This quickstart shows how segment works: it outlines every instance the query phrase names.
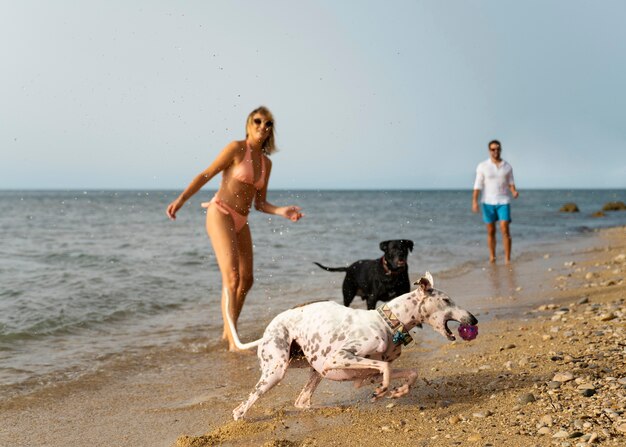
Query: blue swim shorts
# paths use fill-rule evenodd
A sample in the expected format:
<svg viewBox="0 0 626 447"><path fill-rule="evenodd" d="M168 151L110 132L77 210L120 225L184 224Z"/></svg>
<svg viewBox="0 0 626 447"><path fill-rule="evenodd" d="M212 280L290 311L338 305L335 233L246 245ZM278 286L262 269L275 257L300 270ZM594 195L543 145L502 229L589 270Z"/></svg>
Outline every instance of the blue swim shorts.
<svg viewBox="0 0 626 447"><path fill-rule="evenodd" d="M488 224L490 223L494 223L499 220L502 221L511 222L510 211L510 204L492 205L487 204L483 203L482 206L483 221Z"/></svg>

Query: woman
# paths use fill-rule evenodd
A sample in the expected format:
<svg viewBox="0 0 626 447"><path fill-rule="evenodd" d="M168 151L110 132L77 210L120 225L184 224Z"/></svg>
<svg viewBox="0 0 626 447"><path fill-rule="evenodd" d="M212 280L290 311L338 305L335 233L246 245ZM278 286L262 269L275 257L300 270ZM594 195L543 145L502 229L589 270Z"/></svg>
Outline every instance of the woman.
<svg viewBox="0 0 626 447"><path fill-rule="evenodd" d="M222 277L222 313L224 324L224 338L228 339L230 352L237 350L226 320L226 312L229 312L235 325L242 310L246 295L253 283L253 256L251 235L247 220L253 201L256 209L265 213L282 216L295 222L303 217L298 206L277 207L267 202L266 195L272 164L268 156L275 151L273 118L271 113L266 107L259 107L249 114L246 125L246 139L229 143L208 168L195 177L186 189L167 208L167 215L172 219L176 219L176 214L186 201L202 188L205 184L220 172L224 172L219 189L211 201L201 205L207 209L206 218L206 229L214 249ZM225 309L225 293L229 293L230 299L229 309Z"/></svg>

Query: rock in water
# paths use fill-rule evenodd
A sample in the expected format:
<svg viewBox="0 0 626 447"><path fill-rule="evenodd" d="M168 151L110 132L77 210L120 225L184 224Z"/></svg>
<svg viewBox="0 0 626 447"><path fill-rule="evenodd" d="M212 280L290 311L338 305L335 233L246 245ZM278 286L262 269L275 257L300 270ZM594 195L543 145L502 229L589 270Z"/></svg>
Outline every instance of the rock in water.
<svg viewBox="0 0 626 447"><path fill-rule="evenodd" d="M617 211L626 210L626 205L624 202L620 201L615 201L617 202L609 202L604 205L602 209L602 211Z"/></svg>
<svg viewBox="0 0 626 447"><path fill-rule="evenodd" d="M579 212L579 210L578 206L574 203L566 203L558 210L561 212L567 212L571 213L575 212Z"/></svg>

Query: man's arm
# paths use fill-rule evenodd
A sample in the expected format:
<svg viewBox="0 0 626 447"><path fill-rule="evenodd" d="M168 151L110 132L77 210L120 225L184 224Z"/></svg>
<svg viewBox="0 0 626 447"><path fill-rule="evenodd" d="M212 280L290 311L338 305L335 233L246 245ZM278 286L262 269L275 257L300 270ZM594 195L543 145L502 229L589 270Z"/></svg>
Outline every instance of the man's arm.
<svg viewBox="0 0 626 447"><path fill-rule="evenodd" d="M472 212L478 213L479 209L478 203L478 199L480 192L484 186L484 176L481 170L481 165L479 165L476 170L476 175L473 189L472 206Z"/></svg>
<svg viewBox="0 0 626 447"><path fill-rule="evenodd" d="M472 207L472 212L477 213L478 213L479 210L478 199L480 191L481 190L475 189L473 190Z"/></svg>
<svg viewBox="0 0 626 447"><path fill-rule="evenodd" d="M517 191L515 186L513 172L512 167L511 169L508 176L509 189L511 193L513 198L515 199L519 196L519 192Z"/></svg>

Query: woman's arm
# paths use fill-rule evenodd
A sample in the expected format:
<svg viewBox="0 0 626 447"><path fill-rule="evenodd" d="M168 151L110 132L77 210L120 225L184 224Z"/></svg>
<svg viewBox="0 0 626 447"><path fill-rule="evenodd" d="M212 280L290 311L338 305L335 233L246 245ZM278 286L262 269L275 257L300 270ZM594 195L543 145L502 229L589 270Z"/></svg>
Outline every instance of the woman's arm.
<svg viewBox="0 0 626 447"><path fill-rule="evenodd" d="M176 219L176 212L183 206L185 202L201 189L204 185L220 172L227 168L233 161L240 146L236 140L227 145L209 167L204 170L194 178L184 191L167 207L166 213L170 219Z"/></svg>
<svg viewBox="0 0 626 447"><path fill-rule="evenodd" d="M266 157L266 166L267 164L266 176L263 188L256 193L254 205L257 210L268 214L279 215L295 222L302 217L301 208L295 205L279 207L273 205L266 200L267 191L272 165L271 161Z"/></svg>

